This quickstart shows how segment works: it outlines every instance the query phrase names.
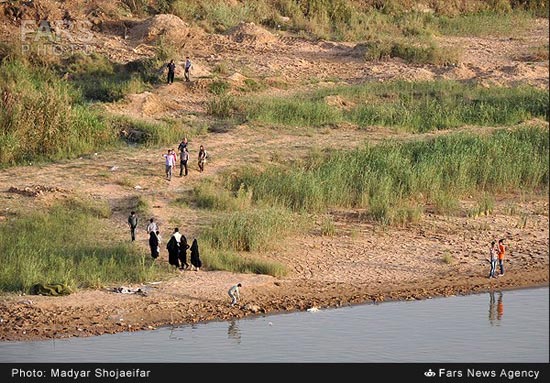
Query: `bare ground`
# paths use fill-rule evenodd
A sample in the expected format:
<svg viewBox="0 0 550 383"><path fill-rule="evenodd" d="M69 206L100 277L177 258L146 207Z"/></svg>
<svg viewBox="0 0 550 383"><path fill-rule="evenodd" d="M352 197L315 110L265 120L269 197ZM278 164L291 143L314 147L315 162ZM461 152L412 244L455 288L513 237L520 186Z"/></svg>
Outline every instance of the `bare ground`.
<svg viewBox="0 0 550 383"><path fill-rule="evenodd" d="M63 297L27 296L7 294L0 297L0 340L23 340L93 335L155 328L164 325L212 320L221 320L255 314L401 299L421 299L500 289L549 285L549 263L548 195L499 195L492 214L487 216L443 216L427 212L420 223L403 227L382 228L362 219L360 211L340 210L329 212L336 225L335 236L323 236L319 229L287 239L278 248L259 254L245 255L282 262L290 271L285 278L205 270L177 272L169 279L140 287L149 290L147 295L113 293L108 290L85 290ZM529 84L548 90L548 62L532 62L526 58L532 47L548 44L548 20L540 20L527 35L514 38L444 38L440 43L462 47L462 64L454 67L408 65L398 60L370 63L353 56L353 44L322 41L318 42L267 34L251 26L244 26L224 36L206 34L192 44L196 69L194 81L189 84L178 81L170 86L162 85L149 92L130 96L123 102L107 106L112 112L143 118L179 117L204 112L209 74L215 66L224 63L231 69L228 78L238 72L251 73L276 83L281 81L289 85L290 91L269 89L280 94L300 89L326 86L335 78L350 83L401 78L413 81L441 78L505 85ZM302 156L313 148L351 148L366 141L375 143L387 138L418 139L423 137L395 133L386 128L376 127L361 130L347 126L295 132L243 125L222 133L209 133L189 141L193 159L200 144L204 144L213 157L201 175L192 160L189 176L166 181L163 176L162 149L131 148L102 152L70 161L44 165L19 166L0 171L0 221L15 212L42 208L57 199L78 195L108 201L114 212L111 223L114 238L128 240L126 220L130 199L138 195L149 201L165 239L176 225L189 237L196 235L205 213L198 209L177 207L171 201L188 192L201 180L245 163L260 166L281 158ZM138 39L126 41L115 35L96 33L97 49L117 58L146 51ZM506 260L506 276L488 280L488 242L501 237L507 238L509 249ZM243 284L241 306L230 308L226 290L237 281ZM11 187L25 188L33 185L57 188L33 196L8 191ZM141 231L135 245L147 253L147 238ZM460 202L464 212L476 202L472 198ZM443 261L444 254L453 257L450 264ZM165 250L159 262L168 262ZM447 134L443 131L424 135ZM479 130L475 126L463 130Z"/></svg>

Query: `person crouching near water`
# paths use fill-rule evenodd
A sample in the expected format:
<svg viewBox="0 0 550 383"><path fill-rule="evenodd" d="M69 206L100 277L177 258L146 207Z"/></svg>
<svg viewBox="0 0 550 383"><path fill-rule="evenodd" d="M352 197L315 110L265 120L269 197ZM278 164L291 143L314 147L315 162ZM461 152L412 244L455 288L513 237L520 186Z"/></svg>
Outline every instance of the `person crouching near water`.
<svg viewBox="0 0 550 383"><path fill-rule="evenodd" d="M232 299L231 306L233 306L237 303L240 298L239 288L243 286L241 285L243 284L239 283L235 285L234 285L228 290L228 294L231 298Z"/></svg>

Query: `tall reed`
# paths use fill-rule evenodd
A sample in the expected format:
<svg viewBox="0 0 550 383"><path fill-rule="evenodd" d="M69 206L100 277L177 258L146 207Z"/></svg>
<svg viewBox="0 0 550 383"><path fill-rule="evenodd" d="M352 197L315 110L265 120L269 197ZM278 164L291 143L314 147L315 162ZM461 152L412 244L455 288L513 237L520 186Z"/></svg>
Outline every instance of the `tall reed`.
<svg viewBox="0 0 550 383"><path fill-rule="evenodd" d="M157 278L166 272L164 268L152 264L152 260L148 254L140 254L136 247L128 243L123 243L109 238L105 216L110 214L108 207L92 205L80 202L73 202L68 205L56 205L49 211L41 211L28 216L15 218L0 225L0 259L2 263L0 270L0 291L27 291L34 283L65 283L73 288L100 287L114 283L138 283Z"/></svg>
<svg viewBox="0 0 550 383"><path fill-rule="evenodd" d="M522 190L540 190L548 186L548 156L549 144L548 130L544 128L529 127L512 131L500 130L491 135L455 134L426 141L399 143L390 141L376 146L367 146L351 151L338 151L327 155L322 159L314 158L290 168L272 167L258 173L247 169L234 179L234 183L252 192L253 201L262 203L283 206L295 211L323 211L331 207L365 207L374 220L393 223L412 200L418 205L435 202L444 195L456 198L477 191L492 194L502 192Z"/></svg>
<svg viewBox="0 0 550 383"><path fill-rule="evenodd" d="M251 99L243 103L249 120L276 125L297 126L310 126L314 127L337 124L345 121L363 127L374 125L381 125L393 127L412 132L422 132L459 127L466 124L486 126L497 125L512 125L534 117L549 120L549 92L528 86L508 88L502 87L485 88L474 84L464 84L453 81L439 81L411 82L399 81L384 83L367 83L359 85L326 89L307 94L298 94L293 97L277 98L268 97ZM328 101L328 96L338 96L350 107L338 108Z"/></svg>

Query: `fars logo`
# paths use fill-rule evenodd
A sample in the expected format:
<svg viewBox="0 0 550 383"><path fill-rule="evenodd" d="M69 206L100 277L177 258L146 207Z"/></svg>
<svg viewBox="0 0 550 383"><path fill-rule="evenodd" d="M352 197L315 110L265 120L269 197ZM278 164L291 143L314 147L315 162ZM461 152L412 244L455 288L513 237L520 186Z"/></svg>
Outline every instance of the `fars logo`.
<svg viewBox="0 0 550 383"><path fill-rule="evenodd" d="M424 372L424 375L427 377L435 377L436 375L436 373L430 369L429 370Z"/></svg>

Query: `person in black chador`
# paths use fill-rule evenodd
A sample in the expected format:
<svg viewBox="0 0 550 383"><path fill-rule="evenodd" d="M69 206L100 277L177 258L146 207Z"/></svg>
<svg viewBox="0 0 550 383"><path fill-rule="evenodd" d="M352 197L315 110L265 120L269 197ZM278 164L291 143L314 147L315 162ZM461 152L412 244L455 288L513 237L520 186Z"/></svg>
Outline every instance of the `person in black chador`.
<svg viewBox="0 0 550 383"><path fill-rule="evenodd" d="M195 271L199 271L202 264L199 253L198 243L196 238L194 238L191 247L191 263L193 268L194 266L195 270Z"/></svg>
<svg viewBox="0 0 550 383"><path fill-rule="evenodd" d="M179 255L179 244L177 240L173 234L167 244L167 249L169 254L168 257L169 264L175 266L179 269L178 253Z"/></svg>
<svg viewBox="0 0 550 383"><path fill-rule="evenodd" d="M189 249L189 245L188 244L185 236L181 234L179 253L178 258L180 262L181 266L180 269L183 270L189 268L189 264L187 262L187 249Z"/></svg>
<svg viewBox="0 0 550 383"><path fill-rule="evenodd" d="M174 80L175 72L175 68L176 66L173 59L167 64L168 72L168 76L167 80L168 84L172 84Z"/></svg>
<svg viewBox="0 0 550 383"><path fill-rule="evenodd" d="M157 235L155 231L150 231L149 236L150 234L149 242L151 253L152 258L154 259L158 258L159 254L158 250L159 248L159 240Z"/></svg>

